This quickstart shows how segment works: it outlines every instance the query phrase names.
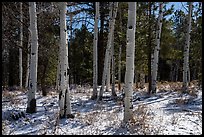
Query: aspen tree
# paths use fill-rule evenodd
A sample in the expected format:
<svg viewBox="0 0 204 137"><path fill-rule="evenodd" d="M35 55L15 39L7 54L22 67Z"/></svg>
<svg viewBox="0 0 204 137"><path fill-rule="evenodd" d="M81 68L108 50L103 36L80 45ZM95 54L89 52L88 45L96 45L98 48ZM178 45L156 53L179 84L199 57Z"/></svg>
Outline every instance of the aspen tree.
<svg viewBox="0 0 204 137"><path fill-rule="evenodd" d="M91 98L94 99L98 98L97 97L97 88L98 72L98 65L97 61L98 55L97 51L98 41L98 28L99 12L99 2L95 2L95 6L96 10L95 17L94 32L93 48L93 71L94 69L93 74L93 93Z"/></svg>
<svg viewBox="0 0 204 137"><path fill-rule="evenodd" d="M114 47L114 35L113 33L112 45L111 49L111 53L112 65L111 64L112 68L111 70L112 72L111 71L112 77L112 88L111 93L113 94L111 94L114 99L117 95L115 91L115 60Z"/></svg>
<svg viewBox="0 0 204 137"><path fill-rule="evenodd" d="M154 49L154 57L153 64L152 68L153 66L152 77L152 93L156 93L156 85L157 79L158 63L159 55L161 35L162 22L163 14L162 10L163 8L163 2L160 2L159 5L159 15L157 24L156 35L156 47Z"/></svg>
<svg viewBox="0 0 204 137"><path fill-rule="evenodd" d="M121 59L122 47L122 43L120 43L119 48L119 50L118 61L119 59L118 63L119 61L118 66L118 89L120 92L121 88ZM120 13L119 11L120 15L119 17L120 21L120 28L121 34L123 32L122 25L122 14L121 16L122 12L122 7L120 7Z"/></svg>
<svg viewBox="0 0 204 137"><path fill-rule="evenodd" d="M115 19L117 14L118 2L117 2L110 4L115 6L113 6L113 10L112 14L110 11L109 16L111 17L109 23L109 30L108 39L105 55L104 66L102 80L102 86L100 90L99 95L97 99L100 100L102 99L102 97L104 89L105 83L107 79L107 73L108 65L108 61L110 57L111 47L112 37L113 39L112 35L113 37L114 27L113 27L115 24Z"/></svg>
<svg viewBox="0 0 204 137"><path fill-rule="evenodd" d="M110 52L108 53L109 55L107 56L109 56L108 60L108 64L106 74L106 92L108 92L110 88L110 77L111 79L110 74L111 59L111 52L112 52L111 48L112 46L110 48ZM113 5L114 7L114 2L110 2L109 11L110 18L113 18L113 7L114 9ZM111 24L112 23L109 23L109 29ZM111 29L113 29L113 32L114 30L113 25ZM113 36L112 34L111 38ZM114 34L114 32L112 33ZM111 43L112 44L112 40Z"/></svg>
<svg viewBox="0 0 204 137"><path fill-rule="evenodd" d="M29 86L29 77L30 63L30 49L31 41L30 34L31 36L30 32L30 28L29 31L28 38L28 42L27 49L28 47L27 52L27 64L26 75L25 88L28 88Z"/></svg>
<svg viewBox="0 0 204 137"><path fill-rule="evenodd" d="M23 40L23 23L22 25L23 19L22 4L22 2L20 2L20 22L21 20L20 27L20 41L19 56L19 75L20 85L20 89L22 89L22 76L23 72L22 61L22 54Z"/></svg>
<svg viewBox="0 0 204 137"><path fill-rule="evenodd" d="M56 90L59 90L59 86L60 76L60 59L58 59L57 71L56 84ZM57 56L60 57L60 55ZM60 52L59 51L59 53L60 53Z"/></svg>
<svg viewBox="0 0 204 137"><path fill-rule="evenodd" d="M134 68L135 44L135 40L136 22L136 2L128 2L128 16L127 33L127 38L126 55L126 63L125 80L125 85L124 89L125 93L124 104L124 119L123 119L125 123L132 119L133 119L133 109L132 100L133 88L134 72Z"/></svg>
<svg viewBox="0 0 204 137"><path fill-rule="evenodd" d="M188 86L190 78L189 69L190 71L189 66L189 55L190 39L191 23L192 6L192 2L189 2L189 6L188 17L187 30L186 35L186 39L184 49L184 55L183 70L183 92L187 92L188 88Z"/></svg>
<svg viewBox="0 0 204 137"><path fill-rule="evenodd" d="M110 77L111 79L110 75L111 63L111 53L109 53L108 66L106 74L107 75L106 78L106 90L104 91L109 92L110 86L110 80L111 82ZM112 51L111 49L113 48L111 46L110 49Z"/></svg>
<svg viewBox="0 0 204 137"><path fill-rule="evenodd" d="M29 2L29 9L30 21L31 39L31 52L30 69L30 80L29 84L28 99L27 107L26 112L29 113L35 113L36 111L36 101L35 96L37 89L37 74L38 56L38 41L37 24L36 6L36 3L34 2Z"/></svg>
<svg viewBox="0 0 204 137"><path fill-rule="evenodd" d="M68 70L69 72L68 57L68 50L67 37L66 20L66 2L59 2L60 16L60 91L59 98L60 114L60 118L64 118L66 117L68 118L73 116L71 113L71 106L69 90L69 77Z"/></svg>
<svg viewBox="0 0 204 137"><path fill-rule="evenodd" d="M65 33L66 31L65 35L66 33L66 38L65 53L65 68L67 72L66 71L67 75L65 80L66 84L65 82L66 86L65 97L65 107L64 105L65 112L65 116L68 118L74 118L74 115L72 114L71 107L70 95L69 84L69 68L68 53L68 34L66 30ZM66 23L66 15L65 18L65 27L67 26ZM66 3L65 4L66 6Z"/></svg>

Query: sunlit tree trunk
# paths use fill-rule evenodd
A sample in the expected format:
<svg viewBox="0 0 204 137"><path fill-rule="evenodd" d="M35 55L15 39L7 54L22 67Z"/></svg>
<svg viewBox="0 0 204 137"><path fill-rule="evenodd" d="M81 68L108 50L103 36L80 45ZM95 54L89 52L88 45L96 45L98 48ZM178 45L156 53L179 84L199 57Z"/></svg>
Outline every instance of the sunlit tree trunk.
<svg viewBox="0 0 204 137"><path fill-rule="evenodd" d="M59 3L60 15L60 70L60 91L59 98L60 114L60 118L65 118L65 117L69 118L71 115L71 104L70 100L69 85L69 74L68 56L68 46L67 37L66 20L66 2L61 2Z"/></svg>
<svg viewBox="0 0 204 137"><path fill-rule="evenodd" d="M183 92L187 92L188 88L189 80L189 76L188 76L190 68L189 70L189 53L190 39L191 23L192 6L192 2L189 2L189 6L188 17L188 21L187 25L189 26L187 26L186 39L184 49L184 56L183 71Z"/></svg>
<svg viewBox="0 0 204 137"><path fill-rule="evenodd" d="M152 39L151 35L152 31L151 26L151 13L152 5L150 1L148 4L149 11L148 20L149 29L148 27L148 42L147 44L149 49L148 50L148 84L149 82L148 87L148 93L149 95L152 91Z"/></svg>
<svg viewBox="0 0 204 137"><path fill-rule="evenodd" d="M119 59L118 64L118 89L120 92L121 88L121 59L122 47L122 43L120 43L119 46L119 54L118 52L119 56L118 54L118 61ZM120 8L120 17L119 15L120 23L120 28L121 34L123 32L122 25L122 8Z"/></svg>
<svg viewBox="0 0 204 137"><path fill-rule="evenodd" d="M132 119L133 117L133 109L132 100L133 88L134 70L135 46L135 40L136 22L136 2L128 2L128 16L127 33L127 38L126 55L126 64L125 81L125 87L124 92L125 90L124 107L124 121L125 123Z"/></svg>
<svg viewBox="0 0 204 137"><path fill-rule="evenodd" d="M20 41L19 56L19 73L20 87L22 90L22 76L23 72L22 61L22 55L23 41L23 23L22 25L23 19L22 4L22 2L20 2L20 22L21 20L20 27Z"/></svg>
<svg viewBox="0 0 204 137"><path fill-rule="evenodd" d="M65 107L64 105L65 113L65 117L66 115L68 119L69 118L72 117L71 104L70 97L69 82L69 68L68 53L68 34L66 29L65 33L66 35L66 39L65 54L65 67L67 76L64 78L66 78L65 80L66 84L65 82L66 86L65 97ZM67 25L66 24L66 12L65 15L65 29ZM65 8L66 6L67 2L66 4L65 2Z"/></svg>
<svg viewBox="0 0 204 137"><path fill-rule="evenodd" d="M140 87L142 90L145 86L144 87L145 83L145 75L142 71L140 74Z"/></svg>
<svg viewBox="0 0 204 137"><path fill-rule="evenodd" d="M60 113L60 117L65 117L65 112L64 108L65 104L65 96L66 84L65 79L66 75L65 60L66 56L65 58L65 52L66 38L66 34L64 33L66 33L65 29L66 31L65 24L65 20L66 6L64 2L60 2L59 4L60 14L60 55L59 53L60 57L60 76L59 80L60 78L59 84L60 82L60 92L59 99Z"/></svg>
<svg viewBox="0 0 204 137"><path fill-rule="evenodd" d="M112 45L111 45L110 50L109 54L108 52L109 56L108 54L109 59L108 57L108 62L106 74L106 82L105 80L106 86L106 92L108 92L110 88L110 73L111 59L111 54L112 50L111 49ZM113 19L113 9L114 7L113 6L114 2L110 2L109 10L110 8L109 14L111 19ZM111 22L109 24L109 28L112 27L110 28L113 29L113 33L114 35L114 30L113 26L111 26ZM112 44L112 40L111 43Z"/></svg>
<svg viewBox="0 0 204 137"><path fill-rule="evenodd" d="M26 76L25 88L28 88L29 86L29 77L30 63L30 47L31 41L30 34L30 30L29 28L28 40L27 53L27 63Z"/></svg>
<svg viewBox="0 0 204 137"><path fill-rule="evenodd" d="M30 70L30 80L29 84L28 99L27 108L26 112L29 113L35 113L36 111L36 101L35 96L37 89L37 74L38 56L38 41L37 24L36 6L36 3L34 2L29 2L29 10L30 20L31 38L31 53Z"/></svg>
<svg viewBox="0 0 204 137"><path fill-rule="evenodd" d="M110 74L111 60L111 53L109 54L108 65L107 71L106 74L107 72L106 81L106 92L108 92L110 88L110 77L111 79ZM111 48L110 51L112 48L111 46Z"/></svg>
<svg viewBox="0 0 204 137"><path fill-rule="evenodd" d="M59 83L60 79L59 81L60 75L60 59L58 60L57 71L56 84L56 90L59 90ZM57 56L60 57L60 55ZM60 52L59 51L59 53L60 53Z"/></svg>
<svg viewBox="0 0 204 137"><path fill-rule="evenodd" d="M179 67L179 60L176 60L175 71L175 82L179 81L178 80Z"/></svg>
<svg viewBox="0 0 204 137"><path fill-rule="evenodd" d="M59 53L60 57L60 62L59 60L60 64L60 82L59 80L60 85L59 90L60 88L59 100L60 112L60 116L61 118L65 117L65 112L64 108L65 104L65 95L66 85L65 78L67 75L66 76L65 60L66 56L65 58L65 48L66 42L65 21L66 6L64 2L60 2L59 4L60 14L60 55Z"/></svg>
<svg viewBox="0 0 204 137"><path fill-rule="evenodd" d="M94 99L98 98L97 97L97 89L98 73L98 65L97 61L98 55L97 51L99 50L97 49L98 43L98 28L99 12L99 2L95 2L95 10L96 8L95 17L94 32L93 48L93 71L94 69L93 74L93 93L91 98Z"/></svg>
<svg viewBox="0 0 204 137"><path fill-rule="evenodd" d="M156 34L156 47L154 49L154 59L153 64L152 79L152 93L156 93L156 86L157 78L158 64L159 54L160 46L161 30L162 26L163 12L162 13L163 6L163 2L160 2L159 5L159 14L157 27Z"/></svg>
<svg viewBox="0 0 204 137"><path fill-rule="evenodd" d="M113 33L112 45L111 49L111 53L112 65L111 64L112 68L111 70L112 72L111 71L112 77L112 88L111 93L113 94L111 94L113 98L114 96L114 99L117 95L115 91L115 60L114 47L114 35Z"/></svg>
<svg viewBox="0 0 204 137"><path fill-rule="evenodd" d="M114 99L117 95L115 91L115 61L114 46L114 33L113 31L111 46L111 60L112 66L111 70L112 78L112 88L111 93L113 94L111 94L113 98L114 96ZM114 9L113 7L114 13L113 12L114 19L115 19L117 15L118 5L118 4L116 1L114 4ZM116 27L113 25L113 30L116 30L114 28Z"/></svg>
<svg viewBox="0 0 204 137"><path fill-rule="evenodd" d="M117 14L118 2L113 3L115 4L111 3L113 4L109 4L113 6L113 10L112 14L110 11L110 17L111 17L110 19L108 39L106 50L104 64L104 66L102 80L102 86L99 93L98 100L101 100L102 98L102 97L104 90L105 83L107 79L108 63L109 57L110 59L111 45L112 40L113 36L112 38L114 31L114 27L113 27L115 24L115 19Z"/></svg>

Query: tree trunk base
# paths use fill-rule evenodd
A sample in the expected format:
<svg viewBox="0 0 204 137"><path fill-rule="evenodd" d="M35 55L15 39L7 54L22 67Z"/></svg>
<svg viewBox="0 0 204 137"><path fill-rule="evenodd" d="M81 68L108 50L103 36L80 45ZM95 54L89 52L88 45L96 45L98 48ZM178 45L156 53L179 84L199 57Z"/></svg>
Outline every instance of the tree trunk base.
<svg viewBox="0 0 204 137"><path fill-rule="evenodd" d="M26 112L27 113L36 113L36 99L32 99L30 103L30 106L32 107L27 107Z"/></svg>
<svg viewBox="0 0 204 137"><path fill-rule="evenodd" d="M74 118L76 117L72 114L66 114L68 115L63 114L65 115L60 116L62 115L59 116L60 119L68 118L66 119L70 118Z"/></svg>
<svg viewBox="0 0 204 137"><path fill-rule="evenodd" d="M102 96L99 96L97 100L100 101L102 100Z"/></svg>
<svg viewBox="0 0 204 137"><path fill-rule="evenodd" d="M97 95L92 95L91 98L91 100L96 100L97 99Z"/></svg>
<svg viewBox="0 0 204 137"><path fill-rule="evenodd" d="M73 118L76 117L72 114L67 114L67 118Z"/></svg>
<svg viewBox="0 0 204 137"><path fill-rule="evenodd" d="M42 94L43 96L47 96L46 88L42 88Z"/></svg>

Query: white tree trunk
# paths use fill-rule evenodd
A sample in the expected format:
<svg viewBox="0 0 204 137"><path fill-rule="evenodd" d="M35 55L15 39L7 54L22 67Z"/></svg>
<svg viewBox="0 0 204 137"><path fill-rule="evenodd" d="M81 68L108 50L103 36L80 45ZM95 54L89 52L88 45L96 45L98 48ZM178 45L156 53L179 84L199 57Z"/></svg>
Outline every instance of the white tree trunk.
<svg viewBox="0 0 204 137"><path fill-rule="evenodd" d="M110 86L110 77L111 79L110 74L111 60L111 53L109 53L108 66L107 70L106 74L107 72L106 81L106 92L109 92ZM113 48L111 47L110 46L110 51L113 51L111 49Z"/></svg>
<svg viewBox="0 0 204 137"><path fill-rule="evenodd" d="M35 94L37 90L37 74L38 56L38 41L37 24L36 6L36 3L34 2L29 2L29 10L30 20L31 38L31 53L30 70L30 79L29 86L28 97L27 110L25 110L29 113L35 113L36 111L36 103Z"/></svg>
<svg viewBox="0 0 204 137"><path fill-rule="evenodd" d="M70 117L68 116L71 115L71 105L69 91L69 77L68 73L69 69L68 60L68 50L67 37L66 20L66 2L61 2L59 3L60 15L60 70L60 91L59 98L60 114L60 118Z"/></svg>
<svg viewBox="0 0 204 137"><path fill-rule="evenodd" d="M26 76L25 88L28 88L29 86L29 78L30 64L30 52L31 38L30 39L31 35L30 33L31 33L29 28L28 40L28 44L27 49L28 47L27 54L27 63Z"/></svg>
<svg viewBox="0 0 204 137"><path fill-rule="evenodd" d="M106 82L105 80L106 86L106 92L108 92L110 88L110 71L111 57L111 52L110 54L111 50L111 46L110 48L110 52L107 54L109 54L108 57L109 55L108 62L108 63L106 75ZM110 2L109 11L110 18L113 19L113 10L114 6L113 8L114 3L112 2ZM114 31L113 26L111 26L111 22L109 22L109 29L113 29ZM112 44L112 41L111 42Z"/></svg>
<svg viewBox="0 0 204 137"><path fill-rule="evenodd" d="M58 59L57 71L56 84L56 90L59 90L60 82L59 84L60 80L60 59ZM57 56L60 57L60 55ZM59 51L59 53L60 53L60 52Z"/></svg>
<svg viewBox="0 0 204 137"><path fill-rule="evenodd" d="M188 88L189 80L188 82L188 77L191 77L187 75L190 73L187 71L191 70L189 68L189 55L190 39L191 23L192 6L192 2L189 2L189 6L188 17L188 23L186 35L186 40L184 48L184 56L183 71L183 92L187 92Z"/></svg>
<svg viewBox="0 0 204 137"><path fill-rule="evenodd" d="M121 59L122 47L122 43L120 43L119 46L119 50L118 61L119 59L118 64L118 89L120 92L121 88ZM121 16L122 12L122 8L120 8L120 26L121 34L123 32L122 25L122 14Z"/></svg>
<svg viewBox="0 0 204 137"><path fill-rule="evenodd" d="M111 64L112 68L111 71L112 71L111 75L112 73L112 91L111 89L112 95L111 93L112 97L116 97L117 95L115 91L115 61L114 48L114 35L113 33L112 45L111 49L111 53L112 65Z"/></svg>
<svg viewBox="0 0 204 137"><path fill-rule="evenodd" d="M65 83L66 85L65 79L66 75L64 71L66 71L65 68L65 48L66 42L65 21L65 17L66 7L64 2L60 2L59 4L60 14L60 92L59 99L60 113L60 117L65 117L65 112L64 108L65 104L65 92L66 88L65 85L66 87Z"/></svg>
<svg viewBox="0 0 204 137"><path fill-rule="evenodd" d="M118 89L120 92L121 88L121 56L122 50L122 46L120 43L119 48L119 55L118 59L119 57L118 70Z"/></svg>
<svg viewBox="0 0 204 137"><path fill-rule="evenodd" d="M189 84L191 80L190 79L190 71L189 62L188 65L188 82Z"/></svg>
<svg viewBox="0 0 204 137"><path fill-rule="evenodd" d="M114 5L113 12L110 12L109 15L110 16L109 29L108 40L106 50L104 64L104 66L102 80L102 86L99 93L98 100L101 100L102 98L103 93L105 84L105 82L107 78L108 61L110 57L111 47L112 38L114 31L115 19L117 14L118 2L116 2L113 4L113 3L109 5L113 5Z"/></svg>
<svg viewBox="0 0 204 137"><path fill-rule="evenodd" d="M19 48L19 75L20 85L20 89L22 89L22 76L23 72L22 61L22 54L23 40L23 24L22 26L23 19L22 4L22 2L20 2L20 22L21 20L20 27L20 47L22 48Z"/></svg>
<svg viewBox="0 0 204 137"><path fill-rule="evenodd" d="M64 106L65 110L65 116L67 116L67 118L71 117L71 106L70 97L69 82L69 68L68 53L68 34L66 30L65 32L66 36L66 40L65 55L65 64L66 72L67 76L64 78L66 78L65 80L67 85L66 85L65 100L65 108ZM66 12L65 15L65 27L67 26L66 23ZM65 5L66 7L66 2Z"/></svg>
<svg viewBox="0 0 204 137"><path fill-rule="evenodd" d="M160 2L159 5L159 14L157 27L156 34L156 46L154 50L154 59L153 64L152 79L152 93L156 93L156 85L157 79L158 63L159 55L160 45L161 31L162 25L163 13L162 9L163 11L163 2Z"/></svg>
<svg viewBox="0 0 204 137"><path fill-rule="evenodd" d="M125 81L125 85L124 92L125 90L124 107L124 121L125 123L132 119L133 117L133 111L132 98L134 73L134 68L135 44L135 40L136 22L136 2L128 2L128 16L127 33L127 38L126 55L126 64Z"/></svg>
<svg viewBox="0 0 204 137"><path fill-rule="evenodd" d="M93 48L93 93L91 98L94 99L98 98L97 97L97 89L98 73L98 62L97 64L98 59L97 61L98 55L97 51L98 41L98 28L99 12L99 2L95 2L95 6L96 10L95 17L94 32Z"/></svg>
<svg viewBox="0 0 204 137"><path fill-rule="evenodd" d="M144 87L145 83L145 75L142 71L140 74L140 87L142 90L145 86Z"/></svg>

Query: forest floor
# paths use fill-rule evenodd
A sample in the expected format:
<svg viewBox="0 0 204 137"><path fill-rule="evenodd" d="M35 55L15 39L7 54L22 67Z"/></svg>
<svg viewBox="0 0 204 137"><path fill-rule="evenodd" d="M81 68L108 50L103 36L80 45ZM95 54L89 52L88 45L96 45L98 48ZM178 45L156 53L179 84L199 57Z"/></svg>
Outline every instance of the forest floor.
<svg viewBox="0 0 204 137"><path fill-rule="evenodd" d="M42 135L46 134L59 135L142 135L146 134L157 135L201 135L202 133L202 89L192 86L190 94L182 94L178 91L174 90L169 86L165 85L154 95L148 96L146 88L142 89L136 89L133 93L133 111L134 119L129 124L123 125L123 116L124 110L122 101L114 101L110 96L110 92L104 92L104 97L100 103L90 99L92 89L88 86L72 88L70 91L71 95L72 112L76 117L72 119L59 119L58 94L55 90L50 90L47 96L43 97L40 92L36 92L37 108L37 113L31 114L25 113L25 117L21 117L16 120L13 119L9 116L13 113L25 112L27 105L27 91L23 91L15 90L11 91L7 90L2 91L2 134L6 135L10 134L21 135ZM118 97L122 97L121 91L116 91Z"/></svg>

